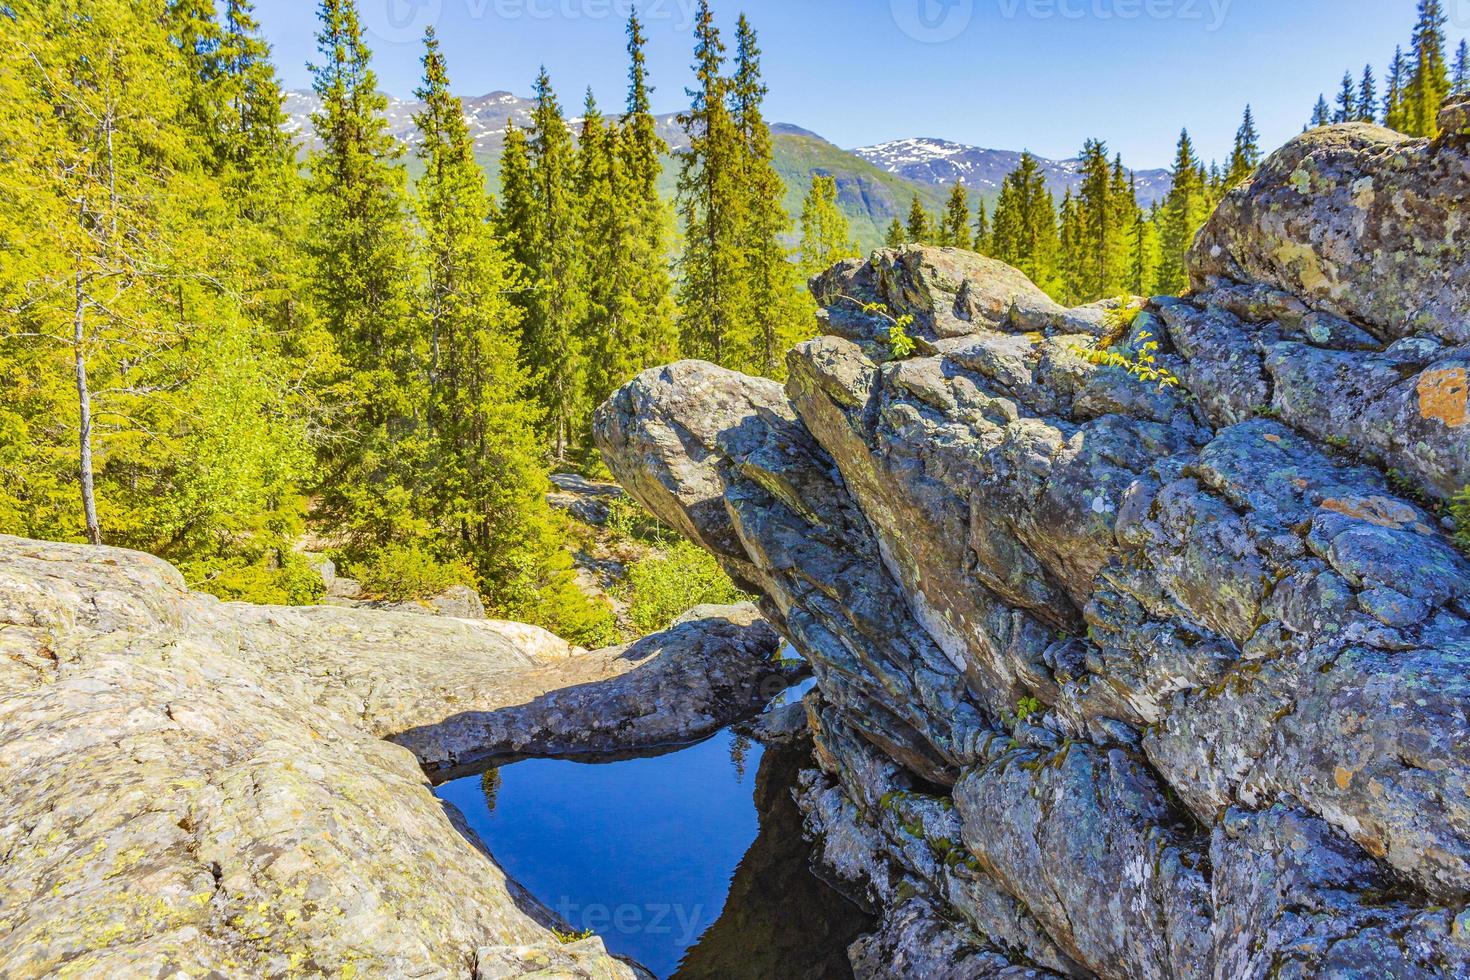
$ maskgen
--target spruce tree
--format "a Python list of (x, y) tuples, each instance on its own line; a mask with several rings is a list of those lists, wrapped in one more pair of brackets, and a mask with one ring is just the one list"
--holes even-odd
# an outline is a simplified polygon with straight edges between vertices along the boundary
[(572, 138), (547, 71), (543, 67), (535, 81), (531, 128), (527, 140), (530, 195), (534, 210), (529, 238), (536, 244), (533, 253), (518, 256), (524, 263), (524, 317), (522, 357), (531, 374), (533, 394), (544, 411), (544, 432), (557, 462), (566, 460), (586, 408), (585, 397), (586, 350), (579, 333), (586, 306), (581, 230), (574, 185), (576, 160)]
[(1409, 80), (1409, 66), (1401, 47), (1395, 49), (1394, 57), (1390, 64), (1386, 93), (1383, 103), (1383, 124), (1388, 128), (1401, 132), (1407, 132), (1409, 125), (1407, 110), (1407, 99)]
[(1261, 161), (1259, 138), (1251, 106), (1246, 105), (1241, 125), (1237, 131), (1229, 165), (1225, 178), (1226, 190), (1242, 185), (1249, 178)]
[(584, 317), (579, 330), (579, 341), (585, 349), (587, 397), (572, 428), (581, 442), (590, 437), (590, 411), (639, 370), (641, 357), (631, 319), (631, 300), (627, 242), (633, 232), (623, 207), (626, 173), (618, 151), (619, 127), (605, 124), (590, 87), (586, 94), (576, 160), (575, 197), (578, 214), (585, 296)]
[(1408, 135), (1433, 138), (1438, 135), (1438, 114), (1442, 103), (1451, 89), (1447, 65), (1445, 27), (1448, 19), (1439, 0), (1419, 0), (1419, 17), (1414, 34), (1414, 50), (1412, 68), (1406, 90), (1406, 118)]
[(1064, 195), (1059, 214), (1059, 267), (1061, 282), (1061, 293), (1058, 300), (1065, 305), (1072, 306), (1081, 304), (1092, 288), (1095, 281), (1095, 264), (1086, 257), (1088, 232), (1087, 227), (1088, 218), (1084, 213), (1084, 207), (1068, 188)]
[(619, 142), (624, 179), (620, 182), (620, 207), (629, 226), (624, 244), (629, 324), (627, 364), (634, 371), (673, 361), (678, 351), (678, 337), (673, 300), (673, 285), (669, 259), (673, 229), (671, 212), (658, 191), (663, 156), (669, 148), (659, 134), (652, 111), (645, 52), (646, 38), (636, 13), (632, 12), (627, 27), (629, 66), (629, 83)]
[(1462, 39), (1458, 47), (1454, 64), (1451, 85), (1451, 92), (1458, 96), (1470, 95), (1470, 41)]
[(1205, 185), (1190, 137), (1186, 129), (1181, 134), (1174, 165), (1171, 171), (1173, 183), (1162, 210), (1160, 233), (1160, 259), (1156, 291), (1163, 294), (1179, 294), (1189, 285), (1185, 262), (1187, 253), (1206, 215)]
[(1342, 79), (1340, 90), (1336, 98), (1336, 110), (1333, 116), (1333, 122), (1339, 124), (1353, 122), (1358, 118), (1359, 112), (1357, 101), (1357, 85), (1351, 73), (1346, 71)]
[(1060, 246), (1056, 202), (1046, 186), (1045, 177), (1036, 158), (1028, 151), (1023, 153), (1018, 167), (1004, 180), (992, 222), (992, 253), (994, 257), (1019, 269), (1041, 288), (1056, 297), (1062, 294), (1064, 288), (1057, 271)]
[(1114, 160), (1111, 186), (1109, 192), (1109, 206), (1113, 213), (1110, 224), (1111, 230), (1105, 267), (1107, 276), (1104, 291), (1091, 299), (1100, 299), (1114, 296), (1126, 291), (1128, 282), (1127, 276), (1130, 252), (1129, 245), (1129, 235), (1140, 210), (1136, 196), (1136, 187), (1132, 175), (1124, 166), (1119, 153)]
[(728, 364), (741, 354), (736, 333), (750, 302), (745, 290), (744, 254), (741, 245), (744, 217), (739, 211), (741, 154), (740, 141), (729, 107), (729, 81), (722, 75), (727, 53), (707, 0), (701, 0), (696, 16), (695, 87), (688, 92), (692, 106), (677, 118), (689, 138), (689, 146), (679, 151), (678, 207), (684, 224), (685, 244), (681, 257), (678, 296), (681, 351), (684, 355)]
[(967, 188), (961, 183), (956, 183), (949, 197), (939, 233), (939, 238), (942, 245), (968, 250), (972, 248), (970, 225), (970, 213)]
[(1320, 96), (1314, 108), (1309, 128), (1318, 128), (1332, 124), (1332, 111), (1324, 95)]
[[(1075, 203), (1073, 252), (1063, 266), (1079, 263), (1077, 270), (1066, 270), (1073, 276), (1074, 302), (1088, 301), (1117, 293), (1121, 287), (1121, 239), (1118, 209), (1112, 199), (1112, 174), (1106, 144), (1099, 140), (1087, 140), (1081, 156), (1081, 187)], [(1067, 249), (1068, 217), (1064, 203), (1063, 216), (1063, 247)]]
[(935, 237), (932, 220), (919, 197), (916, 193), (912, 199), (906, 226), (906, 243), (915, 244), (931, 244)]
[[(813, 176), (810, 190), (805, 200), (801, 216), (800, 274), (807, 283), (843, 259), (856, 257), (860, 254), (857, 244), (852, 238), (848, 219), (838, 205), (838, 191), (835, 178), (818, 174)], [(816, 295), (815, 300), (820, 304), (831, 303), (836, 297)]]
[(978, 253), (987, 256), (991, 254), (991, 234), (986, 202), (982, 199), (977, 200), (976, 219), (973, 234), (973, 249)]
[(1357, 96), (1357, 112), (1356, 121), (1366, 123), (1375, 123), (1378, 119), (1379, 109), (1376, 80), (1371, 64), (1365, 66), (1359, 84)]
[(905, 244), (906, 236), (906, 230), (903, 222), (896, 215), (891, 221), (885, 236), (885, 246), (889, 248), (898, 248)]
[(798, 290), (790, 252), (783, 240), (791, 231), (791, 219), (783, 204), (785, 185), (774, 166), (772, 137), (761, 110), (767, 89), (762, 80), (758, 37), (747, 17), (742, 14), (737, 21), (736, 70), (730, 90), (731, 112), (739, 143), (737, 225), (746, 285), (743, 291), (748, 304), (741, 312), (744, 324), (739, 330), (747, 349), (738, 366), (773, 379), (785, 376), (785, 351), (803, 339), (815, 314), (803, 292)]

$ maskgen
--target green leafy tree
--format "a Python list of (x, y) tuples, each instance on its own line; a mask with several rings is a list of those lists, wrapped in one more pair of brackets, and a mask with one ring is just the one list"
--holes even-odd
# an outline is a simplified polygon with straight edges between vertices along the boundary
[(939, 240), (941, 245), (969, 250), (973, 247), (970, 228), (971, 220), (967, 189), (963, 184), (957, 183), (951, 192), (939, 230)]
[[(804, 202), (801, 216), (800, 275), (808, 282), (842, 260), (860, 256), (858, 245), (852, 237), (848, 220), (838, 205), (838, 190), (835, 178), (816, 173), (812, 179), (811, 188)], [(835, 301), (835, 296), (815, 296), (816, 301), (821, 305)]]

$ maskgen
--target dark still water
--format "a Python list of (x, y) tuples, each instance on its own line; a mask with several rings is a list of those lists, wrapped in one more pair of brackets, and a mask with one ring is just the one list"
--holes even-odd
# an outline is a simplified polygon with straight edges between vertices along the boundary
[[(799, 814), (788, 793), (803, 759), (790, 749), (769, 752), (726, 731), (701, 744), (668, 755), (603, 764), (535, 760), (506, 765), (487, 781), (477, 777), (447, 783), (436, 792), (461, 810), (507, 872), (579, 930), (590, 929), (602, 936), (610, 950), (637, 960), (661, 978), (744, 980), (822, 980), (851, 977), (845, 947), (870, 925), (865, 916), (811, 874)], [(494, 803), (486, 802), (486, 782)]]

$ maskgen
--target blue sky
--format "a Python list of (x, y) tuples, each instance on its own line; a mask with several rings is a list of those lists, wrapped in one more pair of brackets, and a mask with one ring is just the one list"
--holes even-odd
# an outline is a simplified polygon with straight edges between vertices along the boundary
[[(1380, 77), (1396, 43), (1408, 44), (1415, 16), (1415, 0), (743, 0), (714, 0), (715, 12), (728, 36), (741, 9), (750, 16), (760, 35), (769, 94), (768, 118), (805, 125), (846, 148), (917, 135), (1060, 157), (1074, 155), (1087, 137), (1103, 137), (1135, 167), (1168, 166), (1180, 127), (1187, 124), (1206, 158), (1225, 156), (1245, 102), (1253, 105), (1269, 148), (1300, 131), (1319, 92), (1333, 93), (1344, 69), (1371, 61)], [(649, 24), (651, 64), (659, 112), (681, 109), (690, 77), (692, 0), (359, 0), (383, 89), (407, 97), (418, 82), (419, 37), (425, 24), (436, 23), (458, 92), (468, 95), (503, 89), (526, 95), (539, 65), (545, 62), (564, 101), (577, 106), (589, 84), (606, 110), (622, 103), (624, 85), (623, 17), (630, 1)], [(305, 64), (314, 56), (315, 4), (306, 0), (257, 0), (258, 12), (288, 88), (309, 86)], [(1452, 46), (1470, 31), (1470, 0), (1447, 0)]]

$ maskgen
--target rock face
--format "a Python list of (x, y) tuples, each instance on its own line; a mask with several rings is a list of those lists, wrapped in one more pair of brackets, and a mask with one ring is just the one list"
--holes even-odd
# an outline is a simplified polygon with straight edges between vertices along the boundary
[(697, 739), (755, 711), (763, 689), (778, 683), (777, 636), (748, 609), (723, 610), (630, 647), (587, 653), (529, 626), (327, 608), (273, 609), (228, 605), (187, 592), (176, 570), (145, 555), (0, 537), (0, 924), (0, 976), (515, 976), (638, 978), (643, 972), (608, 955), (597, 939), (562, 946), (549, 931), (562, 924), (501, 872), (460, 820), (433, 796), (424, 769), (440, 777), (508, 752), (556, 754), (637, 750)]
[[(1075, 977), (1470, 976), (1470, 566), (1431, 507), (1470, 483), (1465, 373), (1470, 364), (1470, 161), (1463, 137), (1413, 142), (1364, 126), (1313, 131), (1282, 150), (1209, 221), (1192, 256), (1193, 295), (1153, 300), (1130, 324), (1097, 307), (1063, 312), (1005, 266), (952, 250), (903, 248), (835, 268), (812, 285), (836, 301), (823, 320), (830, 334), (792, 351), (786, 387), (689, 361), (646, 373), (614, 396), (597, 417), (597, 440), (620, 483), (665, 521), (713, 553), (814, 666), (821, 694), (808, 711), (821, 768), (804, 776), (799, 796), (831, 874), (883, 912), (881, 929), (851, 950), (860, 977)], [(1179, 387), (1164, 389), (1084, 358), (1115, 325), (1126, 357), (1151, 333)], [(887, 361), (884, 320), (861, 312), (869, 301), (915, 317), (918, 357)]]

